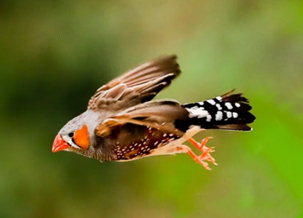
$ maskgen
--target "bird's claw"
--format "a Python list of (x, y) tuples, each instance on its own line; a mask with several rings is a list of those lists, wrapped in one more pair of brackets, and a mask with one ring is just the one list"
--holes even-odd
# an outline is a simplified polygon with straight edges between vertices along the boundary
[(194, 139), (190, 138), (189, 141), (190, 142), (198, 149), (203, 152), (202, 153), (200, 156), (193, 155), (195, 154), (193, 152), (191, 153), (190, 154), (196, 162), (197, 162), (202, 165), (207, 169), (210, 170), (210, 169), (207, 162), (204, 161), (208, 161), (211, 162), (215, 165), (219, 165), (215, 162), (215, 160), (211, 155), (211, 154), (209, 153), (214, 152), (214, 147), (209, 147), (211, 148), (206, 147), (206, 144), (208, 140), (212, 138), (213, 137), (207, 137), (202, 140), (201, 143), (196, 142)]

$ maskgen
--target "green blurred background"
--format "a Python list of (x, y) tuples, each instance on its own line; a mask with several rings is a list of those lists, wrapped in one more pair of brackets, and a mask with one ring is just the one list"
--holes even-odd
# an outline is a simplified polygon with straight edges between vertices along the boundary
[[(296, 217), (301, 213), (303, 200), (303, 141), (302, 137), (303, 111), (303, 1), (262, 0), (196, 1), (169, 0), (159, 1), (121, 0), (115, 1), (85, 0), (45, 1), (1, 0), (0, 5), (0, 140), (1, 144), (0, 161), (0, 217), (43, 217), (47, 218), (118, 217), (175, 218), (186, 217), (212, 217), (216, 218), (239, 217)], [(215, 136), (207, 145), (216, 147), (215, 157), (220, 166), (211, 166), (213, 171), (207, 171), (186, 155), (154, 157), (126, 163), (103, 163), (67, 152), (52, 153), (51, 148), (55, 135), (68, 120), (85, 110), (89, 98), (99, 86), (132, 67), (161, 55), (176, 53), (183, 72), (170, 88), (162, 92), (157, 98), (174, 98), (183, 103), (209, 99), (234, 88), (243, 93), (250, 99), (257, 121), (252, 125), (255, 131), (248, 133), (216, 131), (203, 132), (197, 136), (197, 141), (207, 136)]]

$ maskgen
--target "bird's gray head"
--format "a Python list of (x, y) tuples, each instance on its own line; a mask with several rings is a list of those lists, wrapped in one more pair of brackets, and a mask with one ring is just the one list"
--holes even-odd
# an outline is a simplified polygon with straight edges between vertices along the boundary
[(54, 141), (54, 143), (52, 149), (53, 152), (57, 152), (63, 150), (72, 151), (76, 149), (76, 150), (80, 150), (85, 151), (89, 148), (90, 144), (90, 136), (89, 129), (83, 118), (84, 114), (81, 114), (68, 122), (59, 132)]

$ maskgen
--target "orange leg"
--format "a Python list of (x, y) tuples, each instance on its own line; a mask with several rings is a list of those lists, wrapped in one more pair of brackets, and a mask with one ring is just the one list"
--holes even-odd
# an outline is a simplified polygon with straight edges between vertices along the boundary
[(188, 141), (192, 143), (196, 148), (203, 152), (198, 158), (202, 161), (205, 160), (212, 162), (215, 165), (217, 165), (214, 158), (210, 155), (210, 152), (214, 152), (213, 147), (209, 148), (205, 146), (208, 140), (212, 138), (213, 137), (207, 137), (202, 140), (201, 143), (196, 142), (194, 139), (190, 138)]
[(210, 170), (212, 170), (208, 167), (208, 163), (203, 161), (203, 159), (202, 159), (194, 154), (194, 153), (191, 149), (191, 148), (185, 145), (181, 145), (177, 147), (177, 152), (180, 153), (187, 153), (198, 163), (202, 165), (205, 169)]

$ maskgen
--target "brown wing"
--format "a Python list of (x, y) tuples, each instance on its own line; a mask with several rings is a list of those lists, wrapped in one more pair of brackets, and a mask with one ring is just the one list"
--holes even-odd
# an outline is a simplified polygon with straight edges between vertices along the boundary
[(110, 106), (112, 111), (116, 111), (136, 105), (150, 100), (156, 96), (162, 89), (170, 85), (171, 81), (180, 74), (179, 66), (176, 60), (178, 58), (174, 55), (166, 56), (150, 62), (145, 63), (138, 67), (111, 81), (97, 90), (93, 97), (89, 100), (88, 108), (93, 110), (105, 108)]
[(97, 127), (95, 130), (95, 134), (102, 137), (106, 137), (110, 135), (112, 130), (117, 127), (128, 123), (148, 127), (153, 128), (166, 133), (171, 133), (179, 135), (183, 135), (184, 133), (175, 127), (175, 121), (188, 119), (189, 114), (187, 110), (180, 106), (179, 102), (171, 101), (154, 101), (152, 102), (147, 102), (127, 109), (107, 119), (99, 125)]

